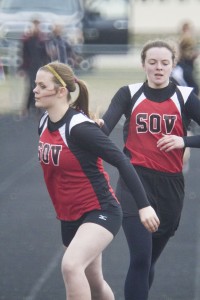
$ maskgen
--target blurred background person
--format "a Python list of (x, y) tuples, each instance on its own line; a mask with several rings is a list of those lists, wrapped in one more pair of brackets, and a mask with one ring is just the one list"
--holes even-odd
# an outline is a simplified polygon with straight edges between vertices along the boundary
[(27, 76), (28, 81), (27, 86), (27, 91), (26, 95), (25, 106), (22, 112), (22, 115), (27, 116), (32, 108), (35, 110), (35, 106), (34, 95), (33, 90), (35, 86), (35, 79), (37, 71), (41, 66), (49, 62), (49, 57), (46, 50), (46, 37), (44, 33), (42, 33), (40, 26), (42, 25), (38, 19), (34, 19), (32, 22), (32, 27), (30, 31), (23, 36), (22, 41), (22, 64), (18, 70), (23, 71), (23, 74)]
[(54, 24), (51, 34), (49, 36), (48, 40), (46, 44), (46, 50), (50, 59), (51, 62), (56, 61), (63, 63), (65, 63), (77, 70), (82, 69), (88, 70), (88, 63), (80, 53), (77, 53), (71, 44), (68, 40), (63, 31), (63, 27), (62, 24), (58, 24)]
[[(193, 87), (193, 91), (198, 97), (199, 93), (199, 86), (195, 62), (199, 54), (197, 50), (197, 45), (194, 38), (190, 28), (189, 23), (184, 23), (181, 36), (179, 41), (177, 44), (177, 50), (178, 56), (177, 63), (173, 70), (171, 74), (171, 79), (177, 84), (183, 86)], [(184, 161), (184, 173), (188, 172), (189, 168), (189, 161), (191, 153), (189, 147), (185, 149), (183, 161)], [(199, 129), (195, 122), (192, 121), (188, 124), (187, 133), (190, 136)]]
[(177, 48), (178, 54), (178, 59), (176, 67), (173, 69), (172, 74), (172, 78), (177, 84), (187, 86), (193, 87), (196, 94), (197, 95), (199, 95), (199, 85), (196, 67), (195, 62), (199, 55), (199, 51), (197, 49), (194, 39), (187, 34), (183, 37), (181, 37), (180, 42), (179, 40)]
[(69, 63), (69, 59), (72, 55), (73, 51), (71, 46), (69, 42), (63, 37), (63, 28), (61, 24), (55, 24), (52, 31), (52, 34), (51, 34), (46, 46), (48, 55), (49, 55), (51, 61), (58, 61), (64, 63)]
[(197, 39), (193, 24), (189, 21), (186, 21), (182, 23), (181, 26), (179, 34), (179, 37), (180, 41), (188, 38), (192, 39), (194, 44), (197, 46)]

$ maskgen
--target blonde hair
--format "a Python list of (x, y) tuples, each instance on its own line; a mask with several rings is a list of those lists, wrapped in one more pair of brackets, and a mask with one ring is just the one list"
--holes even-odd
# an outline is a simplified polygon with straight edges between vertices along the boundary
[(83, 112), (83, 113), (89, 117), (89, 95), (88, 90), (85, 83), (81, 80), (76, 77), (72, 69), (69, 65), (63, 63), (57, 62), (52, 62), (40, 68), (40, 70), (44, 70), (52, 74), (53, 76), (53, 81), (57, 87), (60, 86), (64, 87), (64, 82), (66, 87), (69, 92), (67, 101), (71, 101), (71, 93), (75, 92), (78, 84), (79, 90), (79, 92), (77, 97), (75, 101), (69, 105), (72, 107)]

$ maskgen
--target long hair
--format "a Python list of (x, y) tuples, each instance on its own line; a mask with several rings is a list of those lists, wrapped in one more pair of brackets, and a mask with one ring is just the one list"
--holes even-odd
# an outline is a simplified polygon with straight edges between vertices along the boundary
[(56, 86), (65, 86), (66, 84), (66, 87), (69, 93), (68, 94), (68, 99), (66, 100), (70, 101), (71, 99), (71, 93), (75, 92), (77, 88), (77, 84), (79, 88), (79, 92), (77, 97), (75, 101), (70, 104), (70, 106), (82, 112), (89, 117), (89, 95), (87, 87), (85, 83), (81, 80), (76, 77), (72, 69), (69, 65), (63, 63), (57, 62), (52, 62), (40, 68), (42, 70), (44, 70), (50, 72), (53, 76), (53, 82), (54, 82)]

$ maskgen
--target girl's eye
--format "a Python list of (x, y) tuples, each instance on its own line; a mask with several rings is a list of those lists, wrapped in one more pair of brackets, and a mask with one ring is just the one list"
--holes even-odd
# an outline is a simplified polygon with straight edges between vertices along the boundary
[(156, 61), (154, 60), (149, 60), (149, 64), (152, 65), (156, 63)]

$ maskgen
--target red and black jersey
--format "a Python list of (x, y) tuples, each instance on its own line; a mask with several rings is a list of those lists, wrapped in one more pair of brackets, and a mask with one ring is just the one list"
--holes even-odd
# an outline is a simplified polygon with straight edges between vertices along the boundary
[(110, 185), (108, 176), (103, 167), (102, 159), (118, 168), (119, 172), (126, 182), (133, 195), (137, 198), (138, 207), (141, 208), (149, 205), (144, 190), (134, 169), (127, 158), (108, 138), (100, 129), (97, 124), (81, 113), (71, 108), (69, 108), (63, 118), (58, 123), (52, 123), (47, 114), (47, 113), (41, 118), (39, 126), (39, 135), (40, 135), (38, 152), (40, 161), (43, 169), (45, 182), (57, 214), (57, 217), (62, 220), (74, 220), (78, 219), (86, 212), (93, 210), (100, 210), (106, 208), (109, 203), (115, 204), (118, 201)]
[(157, 147), (157, 142), (162, 136), (162, 134), (171, 134), (180, 136), (184, 136), (184, 117), (191, 119), (200, 124), (200, 102), (196, 95), (192, 92), (192, 88), (177, 86), (171, 82), (166, 88), (158, 89), (152, 89), (145, 83), (136, 83), (119, 89), (119, 90), (113, 98), (109, 107), (103, 118), (105, 122), (104, 130), (108, 135), (122, 116), (123, 114), (126, 119), (124, 125), (124, 151), (130, 159), (133, 165), (141, 166), (163, 172), (178, 173), (182, 171), (182, 167), (183, 149), (178, 149), (168, 152), (160, 151)]

